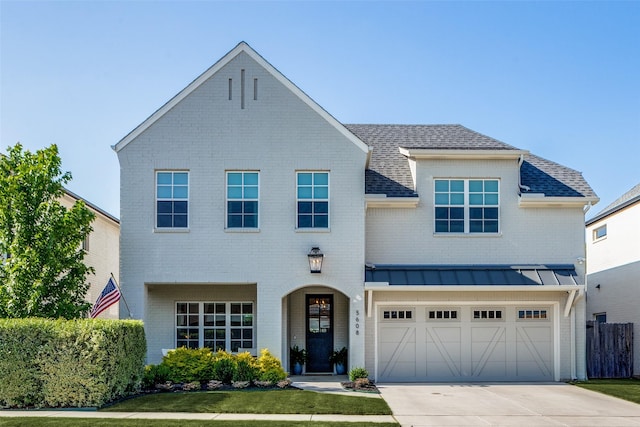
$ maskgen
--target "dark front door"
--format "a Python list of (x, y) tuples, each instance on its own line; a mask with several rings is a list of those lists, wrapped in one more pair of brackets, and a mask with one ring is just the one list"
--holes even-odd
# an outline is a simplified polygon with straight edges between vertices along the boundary
[(306, 324), (306, 345), (308, 354), (307, 367), (306, 372), (332, 372), (332, 367), (329, 358), (333, 350), (333, 299), (331, 295), (307, 295)]

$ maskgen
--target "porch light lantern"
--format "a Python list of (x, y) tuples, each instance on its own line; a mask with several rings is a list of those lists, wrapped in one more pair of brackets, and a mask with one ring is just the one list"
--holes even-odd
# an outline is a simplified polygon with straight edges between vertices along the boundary
[(308, 253), (309, 267), (311, 273), (321, 273), (322, 264), (324, 256), (324, 254), (320, 251), (319, 247), (312, 247), (311, 251)]

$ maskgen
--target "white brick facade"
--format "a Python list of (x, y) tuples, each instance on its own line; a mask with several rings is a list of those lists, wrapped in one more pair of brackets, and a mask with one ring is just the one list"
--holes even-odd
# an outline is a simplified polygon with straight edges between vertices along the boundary
[[(365, 366), (373, 376), (378, 368), (376, 316), (371, 311), (388, 303), (417, 304), (456, 302), (467, 306), (476, 301), (514, 306), (525, 301), (527, 307), (543, 303), (553, 311), (552, 379), (584, 377), (584, 328), (584, 302), (578, 286), (534, 291), (485, 289), (461, 292), (412, 290), (372, 291), (364, 282), (365, 264), (424, 264), (471, 265), (494, 264), (569, 264), (581, 277), (585, 274), (577, 259), (584, 257), (582, 204), (574, 202), (558, 205), (521, 206), (519, 181), (520, 165), (518, 158), (410, 159), (419, 203), (414, 207), (369, 205), (365, 200), (365, 172), (370, 162), (370, 148), (301, 92), (243, 42), (115, 146), (121, 166), (121, 286), (134, 317), (144, 319), (148, 343), (148, 362), (157, 364), (164, 349), (177, 345), (177, 302), (250, 302), (254, 304), (254, 352), (267, 348), (287, 364), (289, 346), (305, 347), (308, 331), (307, 306), (309, 295), (332, 297), (331, 329), (334, 349), (349, 348), (349, 367)], [(490, 178), (500, 180), (500, 232), (487, 235), (435, 235), (434, 230), (434, 178)], [(296, 171), (329, 172), (329, 229), (297, 230), (296, 226)], [(226, 174), (229, 170), (259, 172), (259, 229), (226, 229)], [(156, 229), (156, 175), (157, 171), (188, 171), (188, 229)], [(311, 274), (306, 253), (318, 246), (325, 255), (321, 274)]]
[[(135, 317), (146, 319), (149, 362), (158, 362), (162, 348), (175, 347), (174, 303), (178, 300), (210, 301), (248, 299), (256, 304), (256, 349), (269, 348), (272, 353), (286, 360), (288, 344), (281, 332), (288, 321), (282, 309), (290, 293), (306, 286), (326, 286), (349, 298), (361, 297), (364, 259), (364, 178), (363, 174), (367, 153), (346, 138), (245, 53), (241, 53), (118, 153), (121, 164), (122, 268), (122, 288)], [(155, 230), (155, 172), (159, 170), (183, 170), (189, 172), (189, 230)], [(225, 171), (260, 171), (259, 229), (238, 231), (225, 228)], [(305, 231), (296, 229), (296, 171), (328, 171), (330, 178), (330, 226), (329, 230)], [(322, 275), (314, 275), (309, 272), (307, 252), (317, 245), (325, 255)], [(249, 83), (243, 110), (239, 86), (242, 69)], [(346, 333), (338, 328), (335, 343), (347, 343)], [(258, 79), (258, 100), (253, 99), (253, 78)], [(346, 306), (334, 314), (346, 318)], [(228, 95), (230, 78), (233, 86), (231, 100)], [(167, 286), (171, 291), (159, 291)]]

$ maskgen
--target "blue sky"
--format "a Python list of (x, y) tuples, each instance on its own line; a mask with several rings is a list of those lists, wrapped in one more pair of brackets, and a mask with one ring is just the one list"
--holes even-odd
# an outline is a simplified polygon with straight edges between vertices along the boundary
[(586, 216), (592, 216), (640, 181), (640, 1), (612, 2), (526, 2), (334, 1), (258, 2), (190, 1), (0, 1), (0, 140), (2, 151), (19, 141), (32, 152), (53, 143), (59, 145), (64, 169), (72, 172), (71, 190), (118, 217), (119, 213), (119, 167), (116, 154), (109, 148), (242, 40), (246, 42), (342, 123), (459, 124), (582, 172), (602, 200)]

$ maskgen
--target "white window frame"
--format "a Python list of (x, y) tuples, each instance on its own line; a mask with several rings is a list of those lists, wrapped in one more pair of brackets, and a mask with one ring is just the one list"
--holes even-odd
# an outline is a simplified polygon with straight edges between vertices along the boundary
[[(433, 179), (433, 233), (439, 236), (462, 235), (485, 236), (494, 236), (501, 233), (501, 217), (500, 200), (501, 180), (497, 178), (476, 177), (472, 178), (448, 177), (439, 177)], [(488, 232), (479, 232), (470, 230), (471, 227), (470, 208), (497, 208), (497, 230)], [(441, 231), (437, 231), (437, 221), (436, 208), (463, 208), (463, 232)], [(489, 193), (471, 193), (469, 185), (471, 181), (492, 181), (496, 182), (498, 186), (497, 195), (497, 204), (470, 204), (470, 195), (480, 194), (484, 195), (489, 194), (493, 194), (493, 192)], [(442, 192), (436, 192), (436, 181), (463, 181), (463, 204), (451, 204), (450, 199), (448, 204), (437, 203), (437, 194), (442, 194)], [(451, 194), (450, 188), (448, 193)]]
[[(593, 321), (595, 322), (602, 323), (606, 323), (607, 321), (607, 312), (599, 312), (593, 314)], [(604, 317), (604, 322), (599, 321)]]
[[(547, 307), (516, 307), (515, 312), (516, 320), (519, 322), (547, 322), (551, 320), (551, 309)], [(521, 317), (522, 314), (525, 317)]]
[[(471, 307), (470, 313), (472, 322), (506, 322), (506, 315), (507, 317), (506, 307)], [(475, 317), (476, 312), (479, 312), (479, 317)]]
[[(296, 223), (294, 227), (298, 230), (317, 231), (325, 231), (330, 229), (330, 211), (331, 207), (330, 198), (331, 197), (330, 192), (331, 182), (330, 171), (326, 170), (300, 170), (296, 172), (295, 178), (296, 190), (296, 215), (295, 219)], [(326, 215), (327, 219), (327, 223), (326, 227), (317, 227), (312, 225), (311, 227), (299, 227), (299, 221), (300, 216), (299, 207), (299, 202), (312, 202), (312, 207), (315, 202), (327, 202), (327, 211)], [(299, 189), (302, 187), (309, 187), (306, 185), (299, 185), (299, 174), (312, 174), (312, 183), (310, 186), (312, 190), (312, 198), (299, 198)], [(327, 174), (327, 198), (315, 197), (315, 174)], [(316, 212), (311, 213), (313, 223), (315, 223)], [(324, 185), (317, 185), (320, 186), (324, 187)]]
[[(425, 311), (425, 317), (426, 321), (431, 322), (461, 322), (461, 312), (460, 308), (436, 307), (427, 307)], [(434, 317), (431, 317), (432, 312)]]
[[(592, 240), (593, 242), (597, 242), (606, 239), (607, 235), (607, 225), (606, 223), (592, 230)], [(599, 232), (601, 232), (604, 231), (604, 234), (603, 234), (599, 236)]]
[[(255, 231), (259, 230), (260, 224), (260, 172), (257, 170), (227, 170), (225, 176), (226, 185), (225, 188), (225, 229), (229, 231), (234, 231), (251, 230)], [(255, 227), (248, 227), (244, 225), (244, 212), (242, 213), (243, 221), (243, 226), (239, 227), (230, 227), (229, 222), (229, 214), (228, 207), (230, 201), (242, 202), (244, 207), (244, 202), (251, 202), (255, 201), (257, 205), (256, 216), (256, 223)], [(229, 175), (235, 173), (242, 174), (242, 183), (240, 186), (242, 190), (242, 198), (229, 198)], [(257, 174), (257, 191), (258, 193), (256, 198), (246, 198), (244, 193), (245, 191), (245, 174)], [(237, 184), (232, 186), (237, 187)]]
[[(155, 183), (154, 190), (155, 194), (154, 219), (154, 228), (156, 231), (179, 230), (188, 230), (190, 226), (190, 190), (191, 180), (189, 170), (155, 170)], [(169, 201), (173, 202), (178, 201), (183, 201), (187, 203), (187, 211), (186, 216), (187, 222), (186, 227), (177, 227), (173, 226), (167, 227), (158, 227), (158, 202), (162, 201)], [(187, 198), (178, 197), (178, 198), (172, 196), (170, 197), (159, 197), (158, 194), (158, 178), (160, 173), (170, 173), (172, 176), (172, 184), (171, 182), (172, 192), (174, 187), (173, 178), (174, 174), (179, 173), (185, 173), (187, 176)]]
[[(176, 301), (174, 305), (174, 342), (177, 349), (178, 347), (178, 341), (185, 341), (179, 338), (178, 329), (198, 329), (198, 348), (203, 348), (205, 339), (205, 330), (218, 329), (225, 329), (225, 350), (231, 352), (231, 343), (232, 339), (231, 334), (231, 329), (252, 330), (251, 347), (241, 347), (233, 353), (238, 353), (247, 351), (256, 356), (255, 346), (257, 341), (256, 332), (256, 304), (252, 301)], [(225, 304), (225, 326), (204, 326), (204, 304)], [(231, 313), (231, 304), (238, 304), (242, 307), (245, 304), (251, 304), (251, 313), (252, 319), (251, 326), (237, 325), (231, 325), (231, 316), (236, 315)], [(198, 304), (198, 324), (195, 326), (189, 326), (188, 314), (178, 313), (178, 304), (187, 304), (187, 308), (191, 304)], [(178, 316), (187, 315), (187, 326), (178, 325)], [(241, 337), (240, 342), (248, 340)], [(206, 314), (210, 316), (216, 314)]]

